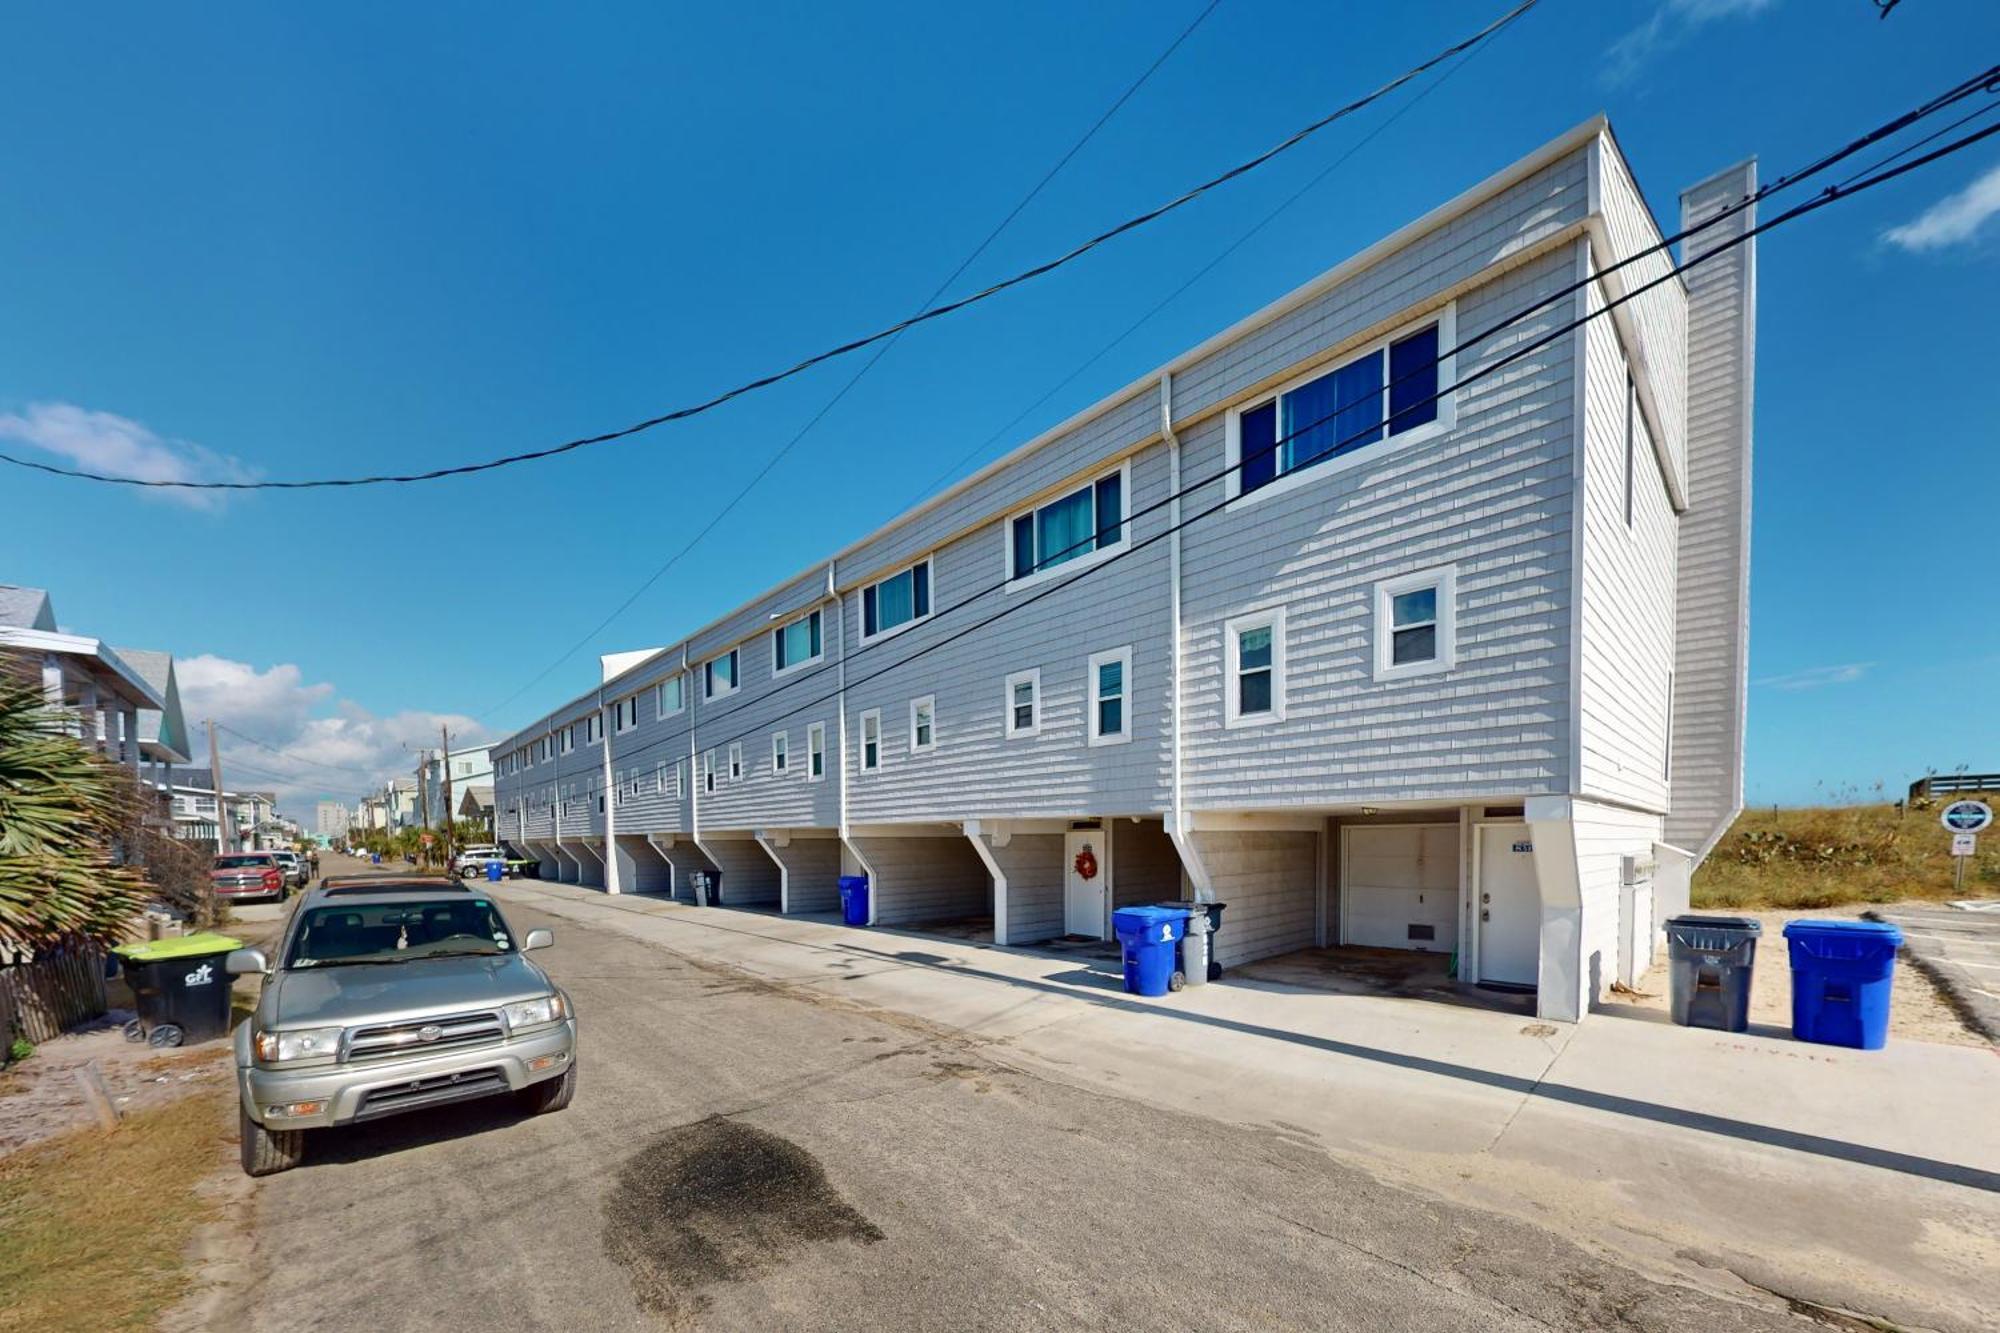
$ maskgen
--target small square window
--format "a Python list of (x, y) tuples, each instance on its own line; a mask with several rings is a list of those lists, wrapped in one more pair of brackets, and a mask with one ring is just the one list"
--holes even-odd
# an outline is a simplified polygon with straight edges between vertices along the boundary
[(655, 699), (656, 717), (662, 719), (682, 711), (685, 704), (684, 690), (686, 681), (682, 675), (677, 674), (660, 681), (655, 688)]
[(1450, 669), (1454, 663), (1455, 570), (1449, 568), (1419, 572), (1377, 584), (1375, 678), (1381, 680)]
[(704, 699), (713, 699), (725, 696), (734, 692), (738, 685), (738, 671), (739, 659), (738, 650), (732, 650), (704, 663)]
[(825, 775), (826, 729), (825, 723), (812, 723), (808, 730), (808, 781), (821, 781)]
[(1128, 699), (1130, 691), (1131, 651), (1130, 646), (1093, 655), (1088, 661), (1090, 745), (1121, 743), (1130, 739)]
[(881, 715), (879, 710), (871, 710), (860, 714), (860, 766), (863, 771), (875, 771), (881, 767)]
[(1283, 720), (1285, 697), (1284, 613), (1281, 609), (1235, 617), (1224, 626), (1227, 667), (1225, 686), (1225, 726), (1238, 726)]
[(1005, 734), (1009, 737), (1036, 735), (1039, 729), (1040, 713), (1039, 709), (1040, 675), (1039, 668), (1010, 675), (1005, 681)]

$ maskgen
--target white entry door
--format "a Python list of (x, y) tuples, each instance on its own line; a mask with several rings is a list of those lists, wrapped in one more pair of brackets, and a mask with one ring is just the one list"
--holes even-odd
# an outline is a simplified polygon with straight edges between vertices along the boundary
[(1443, 825), (1416, 824), (1351, 826), (1344, 830), (1340, 941), (1346, 945), (1449, 953), (1455, 948), (1460, 876), (1460, 845), (1458, 824)]
[(1482, 981), (1528, 986), (1537, 985), (1541, 910), (1530, 833), (1525, 824), (1486, 824), (1479, 827), (1479, 976)]
[(1065, 840), (1065, 929), (1068, 934), (1090, 938), (1104, 938), (1107, 931), (1110, 876), (1110, 863), (1108, 839), (1104, 830), (1069, 831)]

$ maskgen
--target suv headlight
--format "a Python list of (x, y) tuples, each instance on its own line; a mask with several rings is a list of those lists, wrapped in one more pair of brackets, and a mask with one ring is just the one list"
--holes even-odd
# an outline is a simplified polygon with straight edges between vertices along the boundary
[(542, 998), (505, 1005), (503, 1011), (510, 1031), (518, 1031), (522, 1029), (550, 1023), (566, 1017), (566, 1007), (561, 994), (553, 994)]
[(257, 1061), (267, 1064), (278, 1064), (313, 1059), (329, 1059), (336, 1056), (343, 1030), (339, 1027), (280, 1031), (260, 1031), (255, 1035), (254, 1046)]

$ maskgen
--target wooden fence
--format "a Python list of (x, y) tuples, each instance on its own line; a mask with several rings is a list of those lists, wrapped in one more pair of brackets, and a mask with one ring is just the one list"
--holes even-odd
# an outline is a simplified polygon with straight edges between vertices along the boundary
[(89, 945), (50, 950), (30, 961), (7, 961), (0, 956), (0, 1046), (20, 1036), (38, 1044), (52, 1039), (74, 1026), (104, 1013), (107, 1007), (105, 983), (105, 954), (101, 946)]

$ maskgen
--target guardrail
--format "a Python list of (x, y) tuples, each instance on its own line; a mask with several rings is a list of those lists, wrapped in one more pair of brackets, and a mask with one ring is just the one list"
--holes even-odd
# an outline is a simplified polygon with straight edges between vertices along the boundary
[(1987, 791), (2000, 791), (2000, 773), (1972, 774), (1954, 773), (1929, 775), (1910, 784), (1907, 794), (1912, 801), (1946, 795)]

